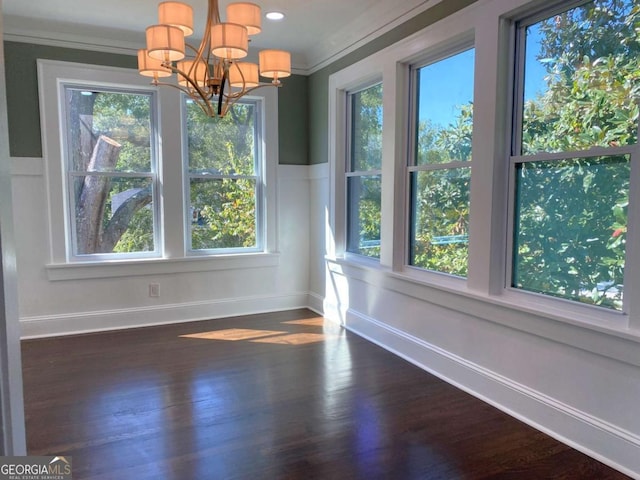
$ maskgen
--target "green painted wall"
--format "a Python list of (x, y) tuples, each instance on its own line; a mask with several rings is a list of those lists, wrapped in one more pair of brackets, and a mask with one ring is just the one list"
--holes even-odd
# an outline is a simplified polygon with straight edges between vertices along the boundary
[(98, 63), (103, 65), (127, 68), (137, 68), (137, 60), (132, 56), (102, 53), (98, 54), (88, 51), (12, 42), (5, 42), (7, 104), (9, 124), (9, 139), (11, 156), (18, 157), (42, 157), (39, 106), (37, 68), (36, 62), (37, 58), (92, 64)]
[(442, 2), (416, 16), (353, 52), (311, 75), (309, 79), (309, 90), (310, 94), (309, 103), (309, 156), (310, 164), (326, 163), (328, 159), (328, 84), (330, 75), (382, 49), (395, 43), (475, 2), (477, 0), (443, 0)]
[(308, 142), (308, 77), (301, 75), (293, 75), (282, 80), (282, 86), (278, 92), (279, 164), (304, 165), (308, 164), (308, 153), (309, 149)]
[[(9, 125), (9, 134), (10, 154), (15, 157), (42, 157), (36, 59), (45, 59), (130, 68), (137, 68), (137, 59), (132, 56), (106, 53), (13, 42), (5, 42), (6, 82)], [(283, 80), (283, 86), (279, 91), (278, 107), (280, 132), (279, 138), (280, 164), (308, 164), (307, 77), (295, 75)]]

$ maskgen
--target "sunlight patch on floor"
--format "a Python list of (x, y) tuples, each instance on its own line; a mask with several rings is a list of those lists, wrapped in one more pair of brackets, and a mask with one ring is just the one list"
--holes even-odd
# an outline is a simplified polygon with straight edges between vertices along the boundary
[(249, 340), (254, 343), (268, 343), (277, 344), (300, 345), (320, 342), (328, 339), (328, 335), (313, 333), (293, 333), (291, 334), (272, 336)]
[(303, 319), (280, 322), (283, 324), (299, 325), (312, 326), (320, 326), (320, 327), (324, 326), (324, 317), (317, 317), (315, 318)]
[(191, 338), (213, 340), (217, 340), (236, 341), (258, 339), (256, 338), (285, 334), (288, 332), (280, 331), (247, 329), (226, 329), (224, 330), (220, 330), (191, 334), (181, 335), (180, 338)]

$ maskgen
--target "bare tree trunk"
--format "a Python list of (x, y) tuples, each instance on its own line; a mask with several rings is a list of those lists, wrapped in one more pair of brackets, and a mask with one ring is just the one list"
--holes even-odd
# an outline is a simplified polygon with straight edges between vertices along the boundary
[[(85, 171), (91, 159), (92, 153), (97, 140), (97, 135), (93, 133), (93, 117), (94, 105), (98, 95), (99, 94), (87, 95), (76, 94), (71, 95), (70, 101), (69, 122), (69, 132), (68, 139), (73, 144), (68, 146), (71, 157), (71, 169), (78, 171)], [(82, 188), (77, 188), (75, 194), (75, 200), (78, 201), (82, 192)]]
[[(76, 205), (76, 237), (78, 254), (107, 253), (99, 249), (103, 217), (108, 193), (110, 189), (110, 177), (88, 175), (84, 179), (82, 190)], [(100, 136), (94, 148), (88, 167), (86, 172), (108, 172), (113, 171), (117, 162), (121, 145), (113, 140), (105, 136)]]
[(101, 236), (99, 248), (101, 252), (111, 252), (120, 239), (123, 234), (128, 228), (131, 220), (138, 210), (149, 204), (153, 200), (151, 195), (152, 187), (148, 186), (128, 198), (118, 209), (113, 215)]

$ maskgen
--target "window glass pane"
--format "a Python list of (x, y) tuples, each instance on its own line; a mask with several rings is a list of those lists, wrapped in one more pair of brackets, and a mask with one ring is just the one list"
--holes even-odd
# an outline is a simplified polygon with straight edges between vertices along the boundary
[(469, 213), (469, 190), (471, 169), (459, 168), (411, 172), (411, 207), (412, 217), (411, 221), (412, 233), (410, 256), (410, 264), (416, 266), (435, 271), (465, 277), (467, 273)]
[(417, 70), (416, 146), (416, 164), (421, 165), (471, 160), (471, 147), (473, 122), (474, 50), (473, 48), (421, 68)]
[[(153, 179), (152, 94), (93, 89), (71, 86), (65, 86), (65, 100), (67, 152), (67, 168), (69, 172), (69, 197), (72, 208), (73, 255), (155, 252), (154, 238)], [(125, 171), (129, 176), (122, 175)]]
[(522, 289), (620, 310), (622, 306), (630, 169), (628, 156), (585, 158), (551, 162), (528, 162), (517, 166), (516, 225), (514, 235), (514, 256), (512, 285)]
[(256, 184), (256, 179), (214, 179), (192, 178), (190, 184), (191, 210), (191, 244), (193, 250), (210, 249), (245, 248), (257, 247)]
[(73, 193), (75, 197), (75, 255), (106, 253), (129, 253), (154, 251), (153, 188), (152, 178), (118, 177), (97, 175), (73, 176)]
[(186, 104), (188, 153), (189, 171), (193, 173), (232, 175), (254, 175), (256, 170), (255, 137), (256, 105), (251, 103), (239, 103), (233, 106), (224, 118), (210, 118), (193, 102), (187, 99)]
[(190, 177), (189, 231), (192, 250), (223, 249), (258, 249), (260, 243), (258, 198), (259, 172), (259, 159), (257, 147), (258, 103), (246, 102), (235, 104), (224, 118), (210, 118), (193, 102), (185, 98), (186, 126), (188, 157), (188, 170)]
[(612, 146), (632, 144), (637, 141), (638, 115), (638, 100), (640, 92), (640, 44), (635, 30), (640, 19), (636, 0), (597, 0), (526, 27), (524, 87), (524, 106), (522, 125), (522, 154), (529, 154), (542, 151), (551, 152), (583, 150), (595, 146)]
[(70, 171), (94, 171), (150, 172), (152, 163), (151, 130), (151, 95), (147, 94), (112, 92), (66, 87), (66, 98), (68, 162)]
[(381, 182), (381, 175), (373, 175), (371, 176), (360, 176), (348, 177), (347, 182), (348, 212), (348, 220), (347, 251), (377, 258), (380, 257)]
[(382, 125), (383, 121), (382, 92), (382, 85), (380, 84), (362, 91), (351, 94), (351, 154), (350, 171), (368, 171), (381, 169), (382, 155)]

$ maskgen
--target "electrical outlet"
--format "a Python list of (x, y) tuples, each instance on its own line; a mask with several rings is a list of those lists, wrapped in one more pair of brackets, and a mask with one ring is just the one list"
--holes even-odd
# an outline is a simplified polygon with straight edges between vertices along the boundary
[(149, 284), (149, 297), (160, 297), (160, 285), (156, 283), (151, 283), (153, 284)]

